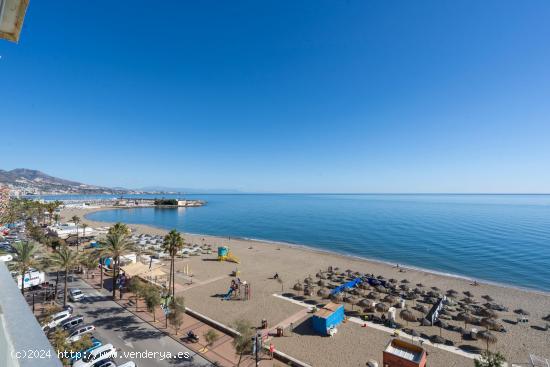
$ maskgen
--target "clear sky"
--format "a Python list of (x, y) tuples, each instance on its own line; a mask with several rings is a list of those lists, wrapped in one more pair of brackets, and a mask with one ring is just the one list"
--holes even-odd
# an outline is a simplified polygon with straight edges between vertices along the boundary
[(0, 169), (34, 168), (59, 177), (108, 186), (141, 187), (151, 185), (193, 188), (228, 188), (251, 192), (550, 192), (550, 4), (549, 0), (379, 1), (264, 0), (238, 1), (32, 1), (28, 11), (19, 45), (0, 41), (0, 129)]

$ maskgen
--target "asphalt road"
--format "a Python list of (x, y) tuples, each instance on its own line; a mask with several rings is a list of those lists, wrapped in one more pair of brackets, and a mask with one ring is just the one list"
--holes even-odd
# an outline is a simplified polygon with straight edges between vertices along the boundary
[[(132, 360), (140, 367), (191, 366), (212, 366), (212, 364), (199, 355), (172, 339), (124, 309), (112, 300), (109, 292), (91, 288), (84, 282), (78, 278), (69, 282), (69, 288), (79, 288), (87, 295), (86, 299), (79, 302), (69, 302), (74, 309), (74, 315), (83, 315), (86, 323), (93, 324), (96, 328), (93, 335), (104, 344), (111, 343), (119, 352), (114, 361), (118, 364)], [(127, 358), (122, 354), (131, 352), (136, 353), (134, 358)], [(60, 280), (60, 290), (62, 291), (62, 280)], [(185, 358), (185, 352), (192, 358)]]

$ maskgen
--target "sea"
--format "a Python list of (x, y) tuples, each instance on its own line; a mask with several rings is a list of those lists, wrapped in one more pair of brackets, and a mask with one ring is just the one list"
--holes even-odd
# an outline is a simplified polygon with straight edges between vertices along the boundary
[[(474, 195), (404, 194), (387, 195), (367, 194), (196, 194), (184, 198), (205, 200), (207, 205), (195, 208), (143, 208), (100, 211), (88, 214), (89, 220), (143, 224), (190, 233), (244, 238), (306, 246), (317, 249), (450, 275), (500, 284), (550, 292), (550, 195)], [(183, 196), (163, 195), (167, 198)]]

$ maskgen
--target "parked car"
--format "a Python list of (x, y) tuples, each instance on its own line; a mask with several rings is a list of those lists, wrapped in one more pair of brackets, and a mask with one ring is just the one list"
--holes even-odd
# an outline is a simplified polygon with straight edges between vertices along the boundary
[(52, 314), (51, 321), (50, 321), (42, 326), (42, 330), (46, 331), (50, 329), (52, 329), (56, 327), (64, 321), (70, 318), (72, 314), (72, 310), (64, 310), (62, 311), (57, 313), (53, 315)]
[(78, 360), (89, 354), (92, 350), (96, 349), (102, 346), (102, 342), (96, 338), (92, 338), (92, 345), (90, 348), (76, 352), (70, 359), (70, 362), (73, 363)]
[(93, 367), (117, 367), (116, 363), (111, 359), (107, 360), (100, 361), (94, 364)]
[(77, 315), (79, 316), (75, 316), (71, 317), (60, 324), (61, 328), (65, 330), (69, 330), (83, 323), (85, 321), (84, 320), (83, 316)]
[(77, 326), (69, 331), (69, 334), (67, 338), (67, 341), (72, 343), (77, 341), (81, 339), (82, 335), (92, 333), (95, 329), (96, 328), (92, 325), (88, 324), (89, 325), (85, 325)]
[(73, 364), (73, 367), (92, 367), (95, 363), (115, 357), (117, 353), (116, 349), (114, 348), (112, 344), (106, 344), (102, 346), (93, 350), (88, 354), (81, 359), (77, 361)]
[(68, 296), (71, 301), (74, 302), (80, 301), (81, 299), (85, 297), (85, 294), (79, 289), (70, 289), (69, 292)]

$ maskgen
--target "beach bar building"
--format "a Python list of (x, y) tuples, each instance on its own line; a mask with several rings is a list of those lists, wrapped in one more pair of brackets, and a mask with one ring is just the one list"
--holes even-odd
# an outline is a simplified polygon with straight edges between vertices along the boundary
[(420, 346), (398, 339), (392, 339), (383, 352), (383, 367), (426, 367), (427, 352)]
[(318, 310), (312, 317), (312, 321), (313, 329), (317, 332), (322, 335), (330, 335), (330, 329), (334, 328), (343, 322), (345, 317), (344, 312), (344, 306), (339, 304), (333, 303), (329, 303)]

